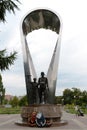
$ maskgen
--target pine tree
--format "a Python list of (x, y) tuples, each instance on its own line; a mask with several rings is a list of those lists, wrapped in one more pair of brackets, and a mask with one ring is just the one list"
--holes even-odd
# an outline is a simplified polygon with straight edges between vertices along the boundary
[(12, 52), (9, 56), (7, 55), (6, 54), (6, 50), (2, 50), (1, 52), (0, 50), (0, 70), (2, 71), (10, 68), (8, 67), (15, 62), (14, 61), (16, 58), (16, 54), (18, 53), (14, 52), (12, 55)]
[(20, 3), (19, 0), (0, 0), (0, 21), (5, 22), (6, 21), (5, 16), (6, 18), (6, 14), (7, 10), (8, 12), (12, 12), (15, 13), (15, 9), (19, 9), (16, 3), (16, 2)]
[[(12, 0), (0, 0), (0, 21), (5, 22), (6, 21), (5, 17), (6, 19), (6, 13), (7, 11), (15, 13), (15, 9), (19, 9), (16, 3), (16, 2), (19, 3), (20, 3), (19, 0), (14, 0), (16, 1)], [(14, 61), (16, 58), (16, 52), (10, 53), (10, 55), (9, 56), (5, 55), (6, 53), (6, 48), (5, 50), (1, 50), (0, 53), (0, 69), (1, 71), (7, 69), (9, 69), (9, 66), (14, 63)]]
[[(11, 12), (15, 13), (15, 9), (19, 9), (16, 3), (20, 3), (19, 0), (0, 0), (0, 22), (5, 22), (6, 20), (6, 12), (9, 11), (7, 12)], [(13, 64), (14, 59), (15, 61), (16, 52), (11, 53), (10, 55), (5, 57), (5, 54), (6, 50), (1, 50), (0, 53), (0, 69), (1, 71), (9, 68), (9, 65)]]
[(5, 94), (5, 88), (3, 86), (2, 80), (2, 76), (0, 74), (0, 105), (2, 105), (4, 100)]
[[(19, 9), (16, 3), (16, 2), (19, 3), (20, 3), (19, 0), (0, 0), (0, 22), (5, 22), (6, 20), (6, 12), (9, 11), (7, 12), (11, 12), (15, 13), (15, 9)], [(16, 54), (18, 53), (15, 52), (11, 53), (8, 55), (6, 55), (6, 49), (2, 50), (0, 50), (0, 71), (2, 71), (10, 68), (8, 67), (15, 62), (14, 61), (16, 58)], [(5, 90), (3, 86), (2, 80), (2, 76), (0, 74), (0, 102), (2, 105), (4, 98), (5, 94)]]

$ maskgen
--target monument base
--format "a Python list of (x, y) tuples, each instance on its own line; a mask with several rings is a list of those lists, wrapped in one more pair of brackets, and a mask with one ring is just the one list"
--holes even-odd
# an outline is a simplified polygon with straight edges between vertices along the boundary
[(29, 120), (30, 122), (31, 114), (34, 112), (38, 112), (36, 113), (40, 112), (43, 113), (44, 116), (47, 122), (49, 122), (49, 125), (48, 126), (52, 125), (53, 126), (58, 126), (63, 125), (67, 123), (66, 121), (61, 121), (62, 112), (61, 111), (61, 105), (47, 104), (42, 104), (38, 105), (31, 105), (24, 107), (22, 107), (21, 115), (22, 119), (21, 121), (17, 122), (16, 123), (16, 124), (26, 126), (30, 126)]

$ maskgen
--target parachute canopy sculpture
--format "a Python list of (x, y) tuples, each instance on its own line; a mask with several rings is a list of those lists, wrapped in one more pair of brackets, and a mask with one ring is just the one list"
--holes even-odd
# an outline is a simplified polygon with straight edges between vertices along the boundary
[[(57, 14), (53, 11), (48, 9), (40, 8), (41, 9), (36, 9), (31, 11), (26, 14), (22, 20), (21, 25), (21, 33), (22, 45), (23, 51), (24, 67), (25, 75), (26, 87), (28, 100), (28, 104), (32, 104), (32, 99), (33, 101), (31, 94), (31, 85), (32, 78), (33, 78), (37, 78), (37, 77), (34, 65), (32, 59), (31, 55), (26, 38), (27, 35), (31, 32), (40, 28), (50, 29), (50, 30), (54, 31), (58, 34), (58, 38), (56, 42), (53, 54), (51, 60), (48, 70), (47, 75), (49, 89), (49, 93), (47, 101), (47, 103), (52, 104), (54, 104), (55, 91), (56, 87), (57, 77), (58, 73), (57, 69), (58, 70), (59, 53), (60, 47), (61, 31), (61, 23), (59, 15)], [(38, 98), (37, 101), (38, 103)], [(31, 79), (31, 75), (32, 77)]]

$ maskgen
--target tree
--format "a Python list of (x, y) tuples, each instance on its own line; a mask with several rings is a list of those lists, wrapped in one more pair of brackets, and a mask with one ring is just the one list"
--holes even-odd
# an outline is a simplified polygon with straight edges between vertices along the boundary
[(62, 98), (64, 97), (60, 96), (55, 96), (55, 104), (62, 104)]
[(82, 100), (82, 105), (84, 103), (85, 106), (87, 106), (87, 91), (84, 90), (82, 93), (82, 98), (81, 96)]
[(68, 89), (65, 89), (63, 92), (64, 105), (65, 104), (72, 104), (73, 102), (74, 96), (72, 90)]
[(6, 18), (6, 12), (9, 11), (7, 12), (11, 12), (15, 13), (15, 9), (19, 9), (16, 3), (16, 2), (20, 3), (19, 0), (15, 0), (15, 3), (14, 1), (13, 3), (14, 0), (0, 0), (0, 21), (5, 22), (6, 21), (5, 16)]
[[(16, 54), (18, 53), (14, 52), (12, 55), (12, 52), (9, 56), (7, 55), (6, 54), (6, 50), (2, 50), (1, 52), (0, 50), (0, 70), (2, 71), (10, 68), (8, 67), (15, 62), (14, 61), (16, 58)], [(0, 104), (2, 105), (4, 100), (5, 94), (5, 88), (3, 87), (2, 78), (0, 74)]]
[[(7, 11), (15, 13), (15, 9), (19, 9), (16, 3), (16, 2), (19, 3), (20, 3), (19, 0), (15, 0), (15, 3), (14, 0), (0, 0), (0, 21), (5, 22), (6, 20), (6, 13)], [(5, 56), (6, 50), (1, 50), (0, 53), (0, 69), (1, 71), (9, 68), (9, 65), (13, 64), (14, 59), (15, 61), (16, 56), (16, 52), (11, 53), (9, 56)]]
[[(19, 0), (15, 0), (15, 2), (12, 1), (14, 0), (0, 0), (0, 21), (5, 22), (6, 20), (5, 16), (6, 18), (6, 13), (7, 11), (15, 13), (15, 9), (19, 9), (16, 3), (16, 2), (20, 3)], [(7, 67), (12, 64), (13, 64), (13, 62), (15, 59), (16, 52), (11, 53), (8, 57), (6, 56), (5, 58), (5, 54), (6, 50), (1, 50), (0, 53), (0, 69), (1, 71), (9, 68)]]
[(0, 105), (2, 105), (4, 100), (5, 94), (5, 88), (3, 86), (2, 80), (2, 76), (0, 74)]
[(1, 52), (0, 50), (0, 70), (2, 71), (10, 68), (8, 67), (15, 62), (13, 61), (17, 58), (16, 57), (17, 52), (14, 52), (12, 55), (12, 52), (9, 56), (7, 55), (6, 54), (6, 50), (2, 50)]
[[(5, 22), (6, 20), (6, 12), (9, 11), (7, 12), (11, 12), (15, 13), (15, 9), (19, 9), (16, 3), (16, 2), (20, 3), (19, 0), (15, 0), (15, 2), (12, 1), (14, 0), (0, 0), (0, 22)], [(6, 49), (2, 50), (0, 52), (0, 70), (2, 71), (10, 68), (8, 67), (15, 62), (13, 61), (16, 59), (16, 55), (17, 53), (16, 52), (10, 53), (9, 57), (7, 54), (6, 56)], [(3, 88), (2, 79), (1, 74), (0, 77), (0, 91), (1, 105), (4, 98), (5, 93), (5, 89)]]
[(72, 90), (74, 97), (74, 104), (81, 105), (81, 97), (82, 93), (80, 89), (76, 88), (72, 88)]
[[(6, 13), (7, 11), (15, 13), (15, 9), (19, 9), (16, 3), (16, 2), (19, 3), (20, 3), (19, 0), (15, 0), (15, 2), (12, 1), (14, 0), (0, 0), (0, 21), (5, 22), (6, 21), (5, 16), (6, 18)], [(1, 50), (0, 53), (0, 69), (1, 71), (9, 68), (9, 65), (13, 64), (14, 59), (15, 61), (16, 56), (16, 52), (11, 53), (9, 56), (5, 56), (6, 50)]]
[(27, 96), (23, 96), (19, 101), (19, 106), (27, 106), (28, 104), (27, 100)]
[(74, 88), (70, 89), (65, 89), (63, 93), (63, 98), (65, 106), (67, 104), (72, 104), (81, 106), (85, 106), (86, 108), (87, 104), (87, 91), (83, 90), (85, 91), (81, 91), (81, 90), (77, 88)]
[(10, 103), (12, 106), (13, 107), (17, 107), (19, 104), (19, 100), (17, 96), (13, 96), (15, 97), (10, 101)]

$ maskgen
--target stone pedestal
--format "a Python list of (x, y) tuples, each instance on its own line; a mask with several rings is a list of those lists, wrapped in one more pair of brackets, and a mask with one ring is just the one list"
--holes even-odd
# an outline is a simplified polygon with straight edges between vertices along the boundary
[(40, 105), (31, 105), (23, 107), (22, 108), (21, 113), (22, 121), (16, 122), (16, 124), (25, 126), (29, 126), (29, 123), (28, 123), (31, 116), (32, 112), (38, 112), (36, 113), (41, 112), (42, 112), (46, 120), (51, 121), (53, 126), (58, 125), (62, 125), (67, 123), (65, 121), (61, 121), (62, 112), (61, 111), (61, 105), (57, 105), (47, 104), (42, 104)]
[(52, 105), (44, 104), (46, 105), (42, 104), (44, 105), (31, 105), (27, 107), (24, 107), (23, 106), (21, 115), (23, 122), (27, 122), (29, 117), (30, 116), (32, 112), (42, 112), (45, 118), (48, 119), (52, 120), (53, 122), (58, 121), (60, 120), (62, 112), (61, 114), (61, 105)]

